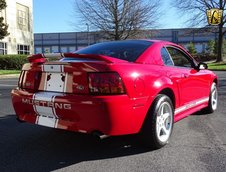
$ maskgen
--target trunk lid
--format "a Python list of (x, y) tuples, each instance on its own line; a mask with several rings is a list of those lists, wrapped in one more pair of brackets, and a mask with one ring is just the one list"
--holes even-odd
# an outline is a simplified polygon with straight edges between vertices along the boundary
[[(73, 93), (78, 94), (89, 94), (89, 73), (107, 72), (111, 71), (108, 66), (109, 63), (126, 62), (126, 61), (105, 56), (97, 55), (81, 55), (68, 53), (66, 54), (53, 54), (47, 55), (41, 54), (35, 55), (28, 57), (30, 63), (25, 64), (22, 69), (21, 75), (19, 81), (19, 87), (22, 89), (29, 90), (33, 92), (37, 92), (41, 91), (48, 92)], [(58, 58), (61, 60), (51, 62), (47, 62), (47, 58), (54, 58), (54, 59)]]

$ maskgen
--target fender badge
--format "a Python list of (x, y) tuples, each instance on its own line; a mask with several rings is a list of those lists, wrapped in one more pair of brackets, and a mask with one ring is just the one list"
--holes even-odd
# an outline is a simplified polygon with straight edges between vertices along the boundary
[(81, 91), (84, 90), (84, 86), (80, 85), (76, 86), (76, 90), (77, 89)]

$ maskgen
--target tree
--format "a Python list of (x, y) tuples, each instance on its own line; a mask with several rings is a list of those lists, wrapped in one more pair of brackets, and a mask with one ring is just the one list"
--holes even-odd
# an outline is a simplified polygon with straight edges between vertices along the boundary
[(213, 40), (209, 40), (207, 44), (206, 50), (208, 54), (214, 54), (215, 46), (215, 41)]
[(226, 30), (223, 30), (223, 27), (226, 22), (226, 16), (225, 12), (226, 6), (226, 1), (224, 0), (178, 0), (174, 0), (173, 2), (173, 6), (177, 8), (180, 12), (181, 10), (182, 15), (186, 15), (187, 14), (191, 17), (186, 21), (190, 23), (194, 26), (194, 25), (198, 26), (203, 25), (206, 23), (207, 23), (206, 11), (207, 9), (216, 8), (223, 10), (223, 17), (221, 23), (215, 28), (213, 29), (217, 30), (218, 36), (218, 48), (217, 52), (218, 52), (216, 61), (218, 62), (223, 61), (223, 55), (222, 57), (223, 51), (223, 47), (222, 49), (223, 43), (223, 38), (226, 32)]
[(194, 56), (197, 52), (195, 47), (194, 43), (190, 42), (187, 48), (190, 54)]
[(141, 30), (147, 28), (152, 27), (157, 23), (157, 19), (159, 15), (158, 8), (160, 4), (158, 0), (146, 1), (148, 0), (75, 0), (75, 7), (77, 12), (86, 23), (91, 26), (101, 31), (110, 39), (117, 40), (121, 40), (134, 37), (138, 35)]
[[(2, 17), (0, 17), (0, 39), (1, 41), (4, 37), (9, 35), (8, 30), (7, 32), (8, 28), (8, 25), (4, 23), (4, 18)], [(5, 1), (6, 0), (0, 0), (0, 12), (7, 7), (7, 5)]]
[(226, 53), (226, 39), (223, 39), (223, 47), (222, 45), (223, 51), (224, 56)]
[[(223, 55), (225, 55), (226, 53), (226, 39), (223, 39), (222, 50)], [(214, 53), (217, 54), (218, 52), (218, 42), (215, 42), (214, 49)]]

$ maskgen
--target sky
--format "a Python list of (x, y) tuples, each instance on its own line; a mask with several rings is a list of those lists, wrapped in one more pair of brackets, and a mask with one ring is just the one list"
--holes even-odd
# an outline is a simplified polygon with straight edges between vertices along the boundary
[[(69, 32), (86, 31), (87, 26), (85, 20), (84, 23), (78, 23), (78, 17), (77, 18), (74, 12), (73, 2), (76, 0), (33, 0), (33, 7), (34, 33), (50, 33), (65, 32)], [(163, 29), (182, 28), (186, 27), (184, 23), (185, 22), (185, 18), (181, 17), (175, 9), (171, 7), (168, 0), (167, 1), (163, 1), (163, 7), (162, 5), (163, 12), (160, 23), (162, 23), (155, 29)], [(76, 21), (77, 23), (79, 24), (75, 25)]]

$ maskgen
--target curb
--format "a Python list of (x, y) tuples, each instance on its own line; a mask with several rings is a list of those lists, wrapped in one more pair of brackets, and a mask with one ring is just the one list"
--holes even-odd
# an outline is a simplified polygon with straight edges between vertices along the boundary
[(14, 78), (19, 78), (19, 75), (21, 74), (9, 74), (7, 75), (0, 75), (0, 79)]

